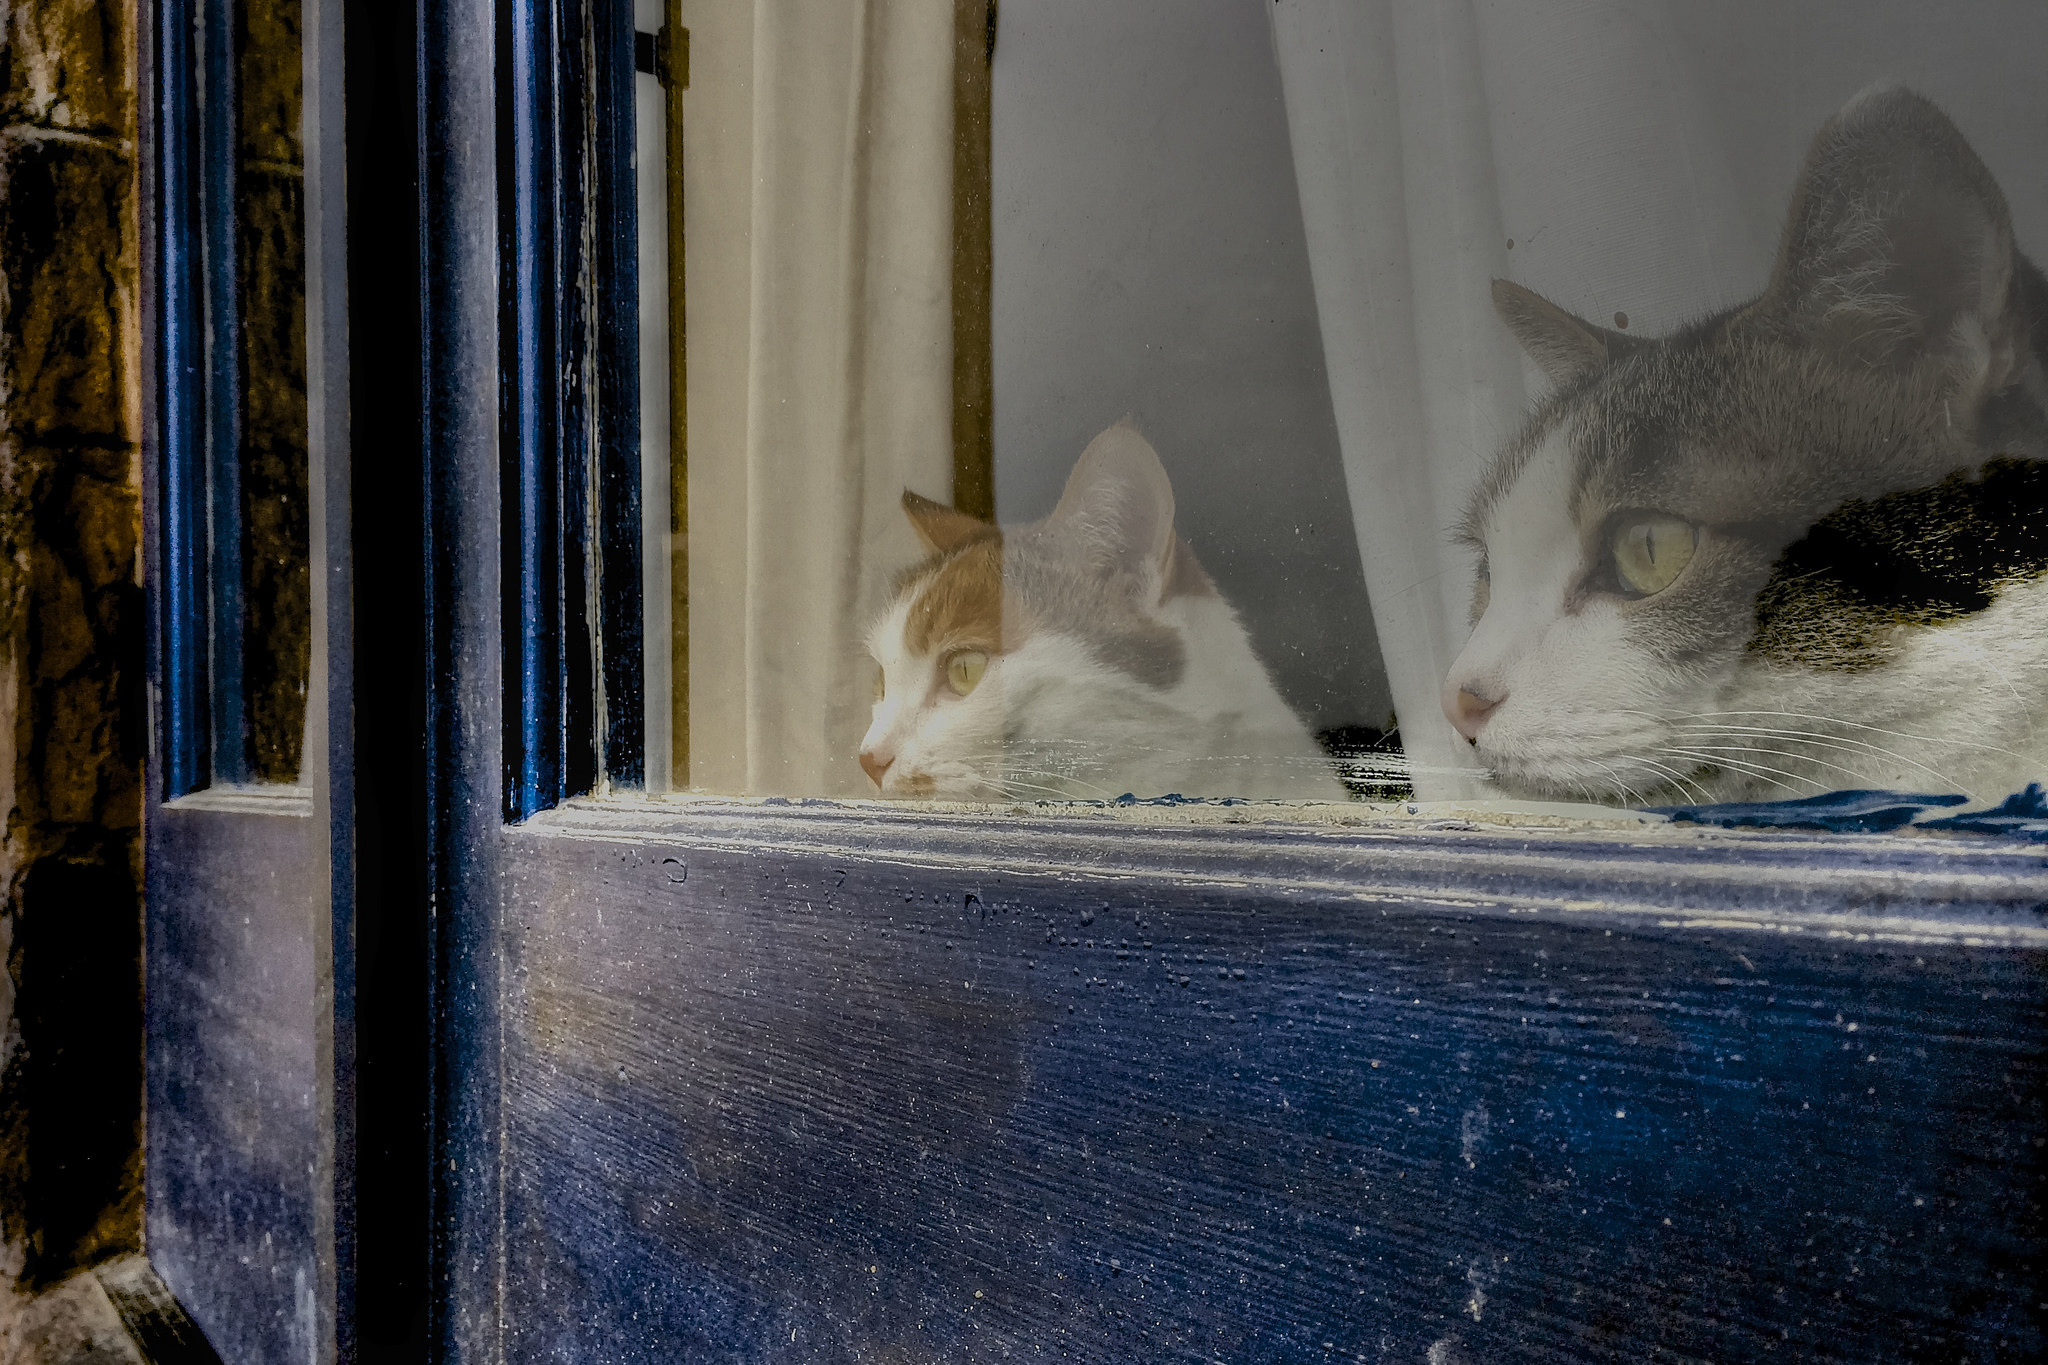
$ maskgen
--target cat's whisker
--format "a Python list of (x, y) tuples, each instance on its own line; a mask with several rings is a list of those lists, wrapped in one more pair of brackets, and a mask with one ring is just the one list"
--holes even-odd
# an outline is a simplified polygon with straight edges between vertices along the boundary
[(1677, 764), (1665, 764), (1661, 766), (1675, 774), (1680, 784), (1681, 793), (1688, 788), (1693, 792), (1693, 800), (1700, 804), (1711, 804), (1716, 798), (1714, 794), (1700, 778), (1697, 772), (1697, 760), (1690, 767)]
[(1833, 716), (1787, 711), (1724, 711), (1693, 713), (1675, 718), (1679, 720), (1710, 719), (1721, 717), (1754, 716), (1775, 717), (1810, 722), (1822, 725), (1837, 725), (1919, 744), (1930, 744), (1973, 749), (2006, 757), (2019, 758), (2025, 757), (2004, 747), (1954, 739), (1947, 739), (1887, 729)]
[[(1709, 745), (1693, 739), (1685, 743), (1703, 753), (1761, 753), (1829, 769), (1854, 782), (1875, 782), (1872, 776), (1859, 767), (1849, 767), (1790, 749), (1774, 749), (1753, 743), (1742, 743), (1738, 745)], [(1825, 787), (1817, 778), (1803, 778), (1807, 781)]]
[(1048, 773), (1026, 774), (1052, 779), (1046, 782), (1026, 782), (1012, 770), (1001, 781), (1001, 785), (1022, 790), (1035, 791), (1053, 799), (1109, 799), (1121, 793), (1113, 793), (1101, 786), (1068, 774)]
[(991, 784), (993, 788), (1004, 800), (1044, 802), (1066, 802), (1110, 799), (1102, 796), (1083, 795), (1065, 787), (1043, 784), (997, 781)]
[[(1625, 796), (1633, 806), (1647, 805), (1642, 794), (1633, 783), (1621, 777), (1612, 765), (1604, 765)], [(1588, 796), (1593, 794), (1588, 790)]]
[(1697, 725), (1680, 725), (1673, 728), (1690, 732), (1757, 735), (1767, 737), (1808, 740), (1850, 746), (1882, 756), (1895, 758), (1908, 762), (1912, 760), (1894, 750), (1846, 735), (1833, 734), (1822, 731), (1793, 729), (1784, 727), (1731, 725), (1724, 723)]
[[(1664, 779), (1666, 787), (1675, 798), (1686, 803), (1703, 804), (1706, 799), (1705, 793), (1693, 786), (1689, 786), (1683, 773), (1668, 766), (1634, 755), (1627, 755), (1628, 760), (1637, 766), (1646, 768)], [(1651, 796), (1655, 795), (1662, 789), (1651, 787)]]
[(1696, 804), (1712, 804), (1714, 796), (1703, 784), (1681, 767), (1656, 762), (1646, 758), (1639, 761), (1656, 771), (1664, 772), (1671, 776), (1679, 795)]
[[(1719, 751), (1696, 751), (1669, 745), (1664, 752), (1694, 759), (1698, 763), (1711, 763), (1717, 767), (1731, 767), (1789, 792), (1798, 792), (1798, 784), (1809, 784), (1815, 792), (1826, 792), (1827, 784), (1799, 776), (1781, 767), (1725, 756), (1731, 753), (1756, 753), (1750, 749), (1723, 749)], [(1779, 757), (1799, 757), (1790, 753)]]
[[(1591, 799), (1595, 789), (1593, 783), (1586, 779), (1575, 779), (1568, 784), (1568, 790), (1584, 799)], [(1595, 764), (1617, 790), (1626, 790), (1626, 784), (1616, 773), (1612, 765), (1604, 763)]]
[(1078, 768), (1074, 766), (1057, 767), (1024, 765), (1009, 760), (1004, 756), (998, 755), (976, 761), (987, 766), (1000, 768), (1004, 771), (1021, 775), (1054, 778), (1068, 778), (1078, 776)]
[[(1730, 759), (1715, 759), (1705, 755), (1691, 754), (1681, 750), (1667, 750), (1675, 755), (1724, 771), (1730, 770), (1768, 783), (1796, 797), (1802, 794), (1795, 775), (1777, 769)], [(1693, 804), (1710, 805), (1726, 797), (1704, 796)]]
[[(1596, 764), (1616, 789), (1633, 805), (1640, 806), (1645, 804), (1641, 795), (1632, 784), (1624, 779), (1615, 765), (1595, 760)], [(1572, 789), (1588, 801), (1598, 802), (1603, 794), (1595, 789), (1591, 782), (1580, 780), (1570, 784)]]
[(1683, 771), (1649, 757), (1630, 754), (1619, 755), (1621, 762), (1645, 767), (1670, 779), (1678, 793), (1697, 804), (1708, 804), (1712, 800), (1703, 786), (1691, 781)]
[[(1710, 747), (1714, 740), (1727, 741), (1724, 752), (1770, 754), (1838, 772), (1859, 783), (1876, 783), (1883, 780), (1864, 767), (1846, 760), (1891, 759), (1915, 767), (1937, 783), (1947, 784), (1949, 780), (1936, 770), (1905, 757), (1863, 747), (1835, 743), (1826, 739), (1788, 735), (1716, 732), (1711, 730), (1694, 730), (1684, 737), (1684, 742), (1695, 747)], [(1791, 750), (1770, 747), (1772, 743), (1805, 746)], [(1844, 762), (1830, 762), (1820, 754), (1833, 754)]]
[(999, 778), (990, 784), (1006, 800), (1019, 800), (1027, 796), (1033, 800), (1073, 800), (1073, 792), (1046, 782), (1019, 782), (1014, 778)]
[[(1734, 739), (1755, 737), (1810, 745), (1843, 753), (1864, 753), (1893, 760), (1918, 769), (1945, 787), (1957, 787), (1958, 783), (1940, 770), (1893, 750), (1849, 738), (1764, 727), (1704, 726), (1684, 727), (1679, 730), (1704, 736)], [(1859, 780), (1870, 780), (1866, 775), (1856, 774)], [(1804, 757), (1787, 753), (1786, 757)]]
[(1720, 738), (1739, 741), (1766, 740), (1804, 745), (1841, 754), (1887, 759), (1913, 767), (1942, 783), (1951, 780), (1940, 770), (1891, 749), (1841, 737), (1819, 735), (1808, 732), (1778, 730), (1762, 727), (1702, 727), (1680, 727), (1688, 734), (1705, 738)]
[(1809, 763), (1838, 772), (1859, 783), (1869, 781), (1868, 776), (1855, 770), (1795, 752), (1751, 746), (1723, 746), (1699, 745), (1691, 748), (1671, 746), (1668, 752), (1694, 757), (1700, 761), (1726, 766), (1741, 766), (1759, 776), (1769, 773), (1794, 781), (1811, 784), (1816, 792), (1828, 790), (1827, 783), (1753, 760), (1732, 759), (1726, 755), (1769, 755)]
[[(1888, 759), (1918, 770), (1945, 790), (1960, 790), (1965, 784), (1941, 769), (1893, 749), (1846, 736), (1770, 727), (1736, 727), (1722, 726), (1724, 730), (1743, 735), (1753, 734), (1764, 737), (1831, 748), (1844, 753), (1861, 752)], [(1984, 749), (1988, 752), (2005, 753), (2010, 751), (1955, 740), (1952, 745)], [(1944, 743), (1929, 737), (1908, 736), (1930, 745)], [(1831, 722), (1846, 725), (1852, 722)]]
[(1033, 769), (1013, 767), (1003, 775), (1011, 782), (1029, 782), (1035, 778), (1042, 784), (1059, 784), (1059, 782), (1076, 782), (1082, 786), (1093, 786), (1075, 774), (1064, 772), (1032, 772)]

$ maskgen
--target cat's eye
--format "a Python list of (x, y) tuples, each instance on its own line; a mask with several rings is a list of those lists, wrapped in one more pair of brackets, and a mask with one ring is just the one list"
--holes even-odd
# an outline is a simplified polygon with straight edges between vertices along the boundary
[(987, 668), (988, 655), (980, 651), (964, 651), (952, 656), (947, 662), (946, 671), (948, 685), (958, 695), (965, 696), (971, 693), (981, 680)]
[(886, 677), (884, 672), (879, 668), (875, 671), (872, 690), (874, 702), (879, 703), (884, 700), (886, 693)]
[(1698, 538), (1697, 528), (1683, 519), (1665, 514), (1643, 514), (1629, 517), (1617, 525), (1612, 535), (1611, 550), (1614, 569), (1621, 588), (1632, 595), (1647, 596), (1663, 591), (1673, 583), (1695, 555)]

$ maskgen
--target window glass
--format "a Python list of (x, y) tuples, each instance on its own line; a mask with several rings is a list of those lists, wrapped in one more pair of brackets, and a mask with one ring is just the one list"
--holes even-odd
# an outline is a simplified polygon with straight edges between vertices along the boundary
[(297, 0), (209, 0), (193, 7), (189, 24), (165, 25), (159, 56), (167, 118), (156, 168), (157, 266), (165, 296), (156, 341), (162, 469), (160, 525), (166, 785), (172, 797), (210, 786), (295, 783), (301, 764), (310, 660), (310, 600), (305, 260), (300, 14)]
[(222, 744), (242, 749), (244, 774), (250, 781), (295, 782), (301, 761), (310, 659), (310, 603), (304, 195), (304, 166), (301, 116), (303, 79), (298, 0), (244, 0), (238, 6), (236, 256), (240, 302), (241, 427), (238, 453), (241, 575), (243, 580), (241, 735), (224, 734)]
[(650, 526), (650, 723), (672, 786), (720, 792), (1021, 802), (1155, 797), (1564, 801), (1657, 808), (1886, 789), (1998, 801), (2048, 768), (2048, 477), (2048, 224), (2047, 9), (2011, 0), (1951, 12), (1908, 3), (1387, 6), (1318, 0), (890, 0), (797, 15), (779, 2), (643, 4), (642, 28), (689, 29), (690, 84), (643, 95), (641, 136), (644, 423)]
[(636, 0), (635, 140), (634, 145), (640, 320), (639, 408), (641, 444), (646, 683), (646, 786), (657, 791), (676, 785), (676, 774), (688, 774), (689, 633), (686, 628), (688, 596), (687, 517), (687, 427), (683, 402), (688, 349), (683, 343), (685, 294), (681, 281), (682, 178), (670, 168), (681, 166), (682, 85), (686, 75), (687, 48), (680, 23), (670, 23), (669, 0)]

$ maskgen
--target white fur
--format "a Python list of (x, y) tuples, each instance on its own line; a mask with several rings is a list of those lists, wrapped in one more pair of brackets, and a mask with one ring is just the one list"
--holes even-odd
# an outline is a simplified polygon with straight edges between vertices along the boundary
[(1486, 610), (1450, 673), (1451, 683), (1500, 702), (1477, 735), (1476, 754), (1511, 791), (1595, 799), (1705, 801), (1785, 798), (1847, 788), (1958, 791), (1989, 801), (2048, 774), (2048, 580), (2007, 585), (1984, 612), (1939, 625), (1900, 627), (1899, 653), (1881, 668), (1857, 672), (1771, 663), (1743, 652), (1712, 673), (1688, 673), (1660, 659), (1630, 634), (1631, 602), (1597, 595), (1569, 613), (1565, 599), (1583, 563), (1579, 533), (1568, 516), (1572, 456), (1561, 433), (1540, 446), (1489, 519), (1490, 595)]
[[(1581, 569), (1581, 536), (1569, 513), (1573, 456), (1561, 429), (1534, 451), (1514, 484), (1493, 510), (1488, 537), (1490, 572), (1489, 604), (1449, 675), (1453, 684), (1500, 703), (1478, 735), (1477, 755), (1510, 789), (1580, 797), (1655, 790), (1670, 781), (1650, 752), (1660, 746), (1656, 718), (1683, 680), (1629, 640), (1622, 601), (1610, 599), (1591, 602), (1575, 614), (1566, 610), (1566, 596)], [(1707, 705), (1704, 692), (1688, 708)]]
[(1180, 597), (1162, 604), (1157, 616), (1182, 633), (1187, 663), (1178, 685), (1164, 691), (1097, 662), (1077, 637), (1043, 629), (1010, 652), (992, 657), (980, 684), (966, 698), (953, 695), (944, 682), (942, 658), (913, 654), (904, 641), (909, 602), (897, 602), (869, 634), (869, 648), (882, 670), (887, 686), (863, 743), (863, 751), (890, 760), (880, 787), (884, 796), (930, 796), (970, 800), (1107, 799), (1122, 795), (1345, 799), (1327, 759), (1275, 689), (1231, 608), (1217, 597)]
[(1931, 792), (1957, 791), (1988, 802), (2048, 777), (2048, 596), (2048, 579), (2009, 584), (1982, 612), (1940, 625), (1903, 628), (1900, 654), (1877, 673), (1787, 667), (1752, 667), (1720, 691), (1714, 710), (1730, 714), (1684, 720), (1679, 739), (1696, 752), (1704, 742), (1745, 750), (1732, 756), (1750, 770), (1727, 774), (1725, 789), (1758, 797), (1805, 795), (1821, 790), (1862, 787)]

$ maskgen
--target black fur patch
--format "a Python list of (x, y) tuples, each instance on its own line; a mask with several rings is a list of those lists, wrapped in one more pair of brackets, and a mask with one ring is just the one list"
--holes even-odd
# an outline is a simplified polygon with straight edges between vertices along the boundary
[(1756, 602), (1750, 651), (1784, 663), (1858, 671), (1879, 667), (1895, 653), (1908, 627), (1932, 625), (1969, 616), (1988, 607), (2001, 587), (2048, 573), (2048, 461), (2000, 458), (1986, 462), (1979, 478), (1960, 471), (1932, 486), (1846, 503), (1825, 517), (1782, 553)]

